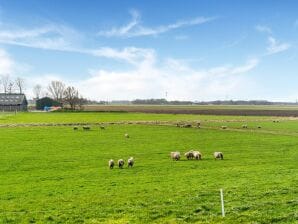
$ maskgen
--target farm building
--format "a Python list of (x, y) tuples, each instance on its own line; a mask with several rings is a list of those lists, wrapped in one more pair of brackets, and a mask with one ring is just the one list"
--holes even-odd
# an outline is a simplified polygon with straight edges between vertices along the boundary
[(0, 93), (0, 111), (27, 111), (27, 109), (28, 103), (25, 95), (23, 94), (18, 94), (12, 93), (10, 94)]

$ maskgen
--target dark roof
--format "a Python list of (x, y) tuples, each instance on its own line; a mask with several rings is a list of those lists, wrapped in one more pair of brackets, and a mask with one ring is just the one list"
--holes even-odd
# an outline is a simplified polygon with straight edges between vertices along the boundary
[(24, 94), (10, 94), (0, 93), (0, 105), (16, 105), (23, 104), (24, 100), (27, 105), (27, 101), (26, 98)]

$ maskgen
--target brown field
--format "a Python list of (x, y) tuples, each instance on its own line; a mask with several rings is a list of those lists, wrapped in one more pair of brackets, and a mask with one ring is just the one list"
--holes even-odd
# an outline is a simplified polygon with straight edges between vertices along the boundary
[(181, 114), (191, 114), (214, 115), (230, 115), (253, 116), (273, 116), (298, 117), (298, 106), (236, 106), (176, 106), (142, 105), (89, 105), (84, 107), (84, 111), (90, 111), (113, 112), (130, 112), (153, 113), (158, 113)]

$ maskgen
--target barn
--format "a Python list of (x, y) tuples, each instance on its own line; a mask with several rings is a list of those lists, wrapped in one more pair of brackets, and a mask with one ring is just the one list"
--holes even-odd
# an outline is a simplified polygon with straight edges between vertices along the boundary
[(12, 94), (0, 93), (0, 111), (27, 111), (27, 109), (28, 103), (25, 95), (24, 94), (10, 93)]

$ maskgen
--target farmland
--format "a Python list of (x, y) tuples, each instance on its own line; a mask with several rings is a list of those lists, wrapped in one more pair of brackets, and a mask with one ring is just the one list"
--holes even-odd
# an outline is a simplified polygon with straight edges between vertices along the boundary
[[(84, 112), (86, 113), (36, 113), (0, 114), (0, 223), (211, 223), (294, 223), (298, 217), (298, 168), (297, 164), (298, 154), (298, 119), (286, 117), (238, 116), (220, 116), (206, 115), (122, 113), (118, 112), (108, 113)], [(190, 160), (170, 161), (169, 152), (176, 150), (184, 152), (190, 149), (197, 149), (203, 153), (203, 161)], [(117, 168), (110, 170), (107, 165), (109, 159), (126, 159), (132, 155), (135, 159), (135, 168), (121, 170)], [(83, 131), (81, 127), (75, 132), (71, 126), (47, 126), (47, 124), (65, 124), (70, 125), (75, 123), (91, 125), (91, 131)], [(201, 121), (201, 128), (176, 128), (175, 122), (196, 122)], [(224, 189), (226, 212), (226, 218), (221, 217), (219, 189)], [(225, 160), (215, 161), (212, 157), (213, 151), (223, 151)], [(153, 125), (137, 124), (132, 121), (166, 121), (166, 123)], [(105, 123), (106, 129), (102, 130), (97, 126), (100, 122)], [(247, 124), (248, 129), (242, 129), (242, 124)], [(124, 138), (124, 133), (129, 133), (130, 138)], [(220, 129), (222, 125), (228, 126), (226, 130)], [(25, 124), (28, 126), (16, 126)]]

